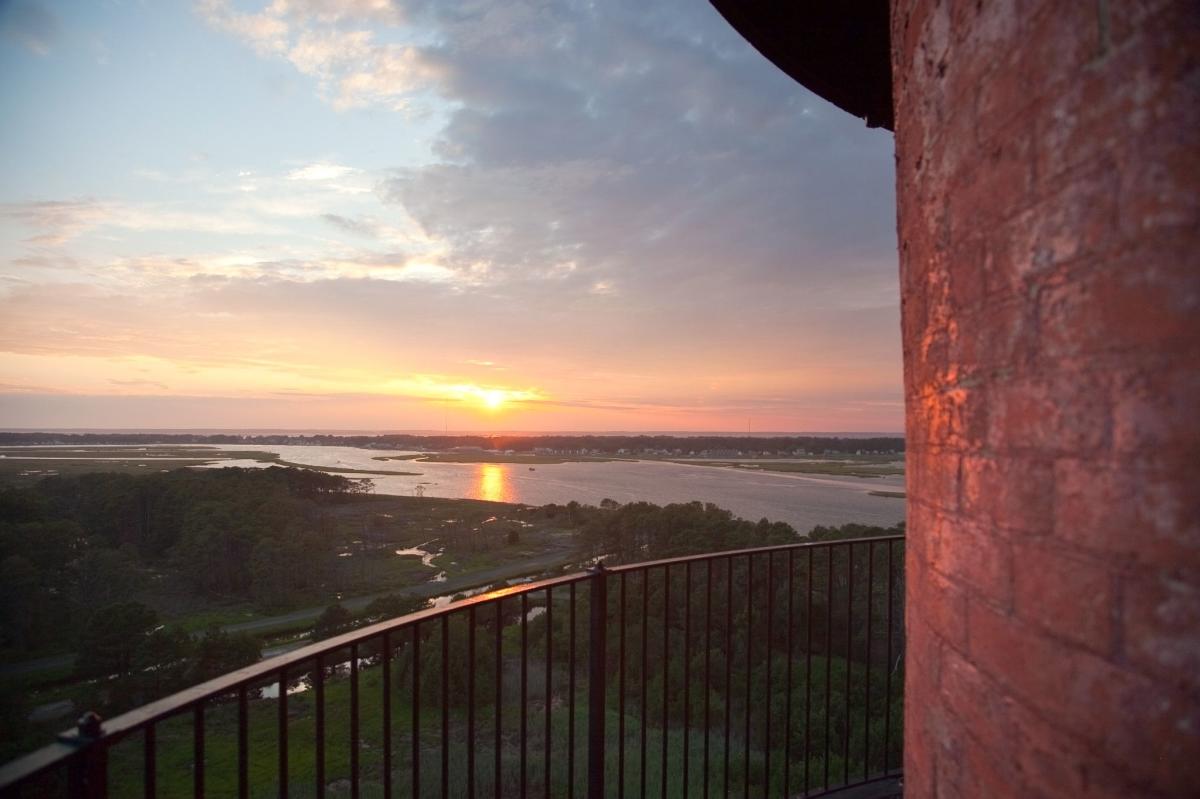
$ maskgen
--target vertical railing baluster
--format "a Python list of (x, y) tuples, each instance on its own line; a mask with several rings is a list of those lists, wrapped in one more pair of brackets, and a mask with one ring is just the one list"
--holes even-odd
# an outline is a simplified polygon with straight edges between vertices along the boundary
[(422, 796), (421, 785), (420, 707), (420, 621), (412, 624), (412, 650), (413, 666), (411, 724), (412, 728), (411, 745), (411, 773), (412, 795), (413, 799), (417, 799)]
[(357, 644), (352, 644), (350, 648), (350, 748), (349, 754), (350, 762), (350, 777), (351, 799), (358, 799), (360, 787), (359, 768), (359, 679), (358, 648)]
[(592, 570), (589, 655), (590, 659), (589, 679), (588, 748), (588, 799), (600, 799), (604, 796), (605, 770), (605, 731), (606, 665), (607, 571), (601, 562)]
[(765, 732), (764, 761), (764, 796), (770, 796), (771, 774), (770, 764), (771, 740), (771, 728), (772, 676), (774, 597), (775, 592), (774, 571), (774, 552), (768, 552), (768, 574), (767, 587), (768, 599), (765, 642), (766, 646), (766, 671), (765, 678), (766, 682), (764, 712), (765, 717), (764, 728)]
[(493, 765), (493, 787), (494, 799), (501, 799), (502, 793), (502, 699), (503, 677), (503, 649), (502, 645), (503, 627), (503, 598), (498, 598), (495, 602), (496, 608), (494, 638), (495, 650), (495, 715)]
[(733, 585), (733, 560), (732, 556), (726, 556), (727, 571), (726, 586), (726, 624), (724, 712), (724, 745), (723, 752), (724, 762), (723, 777), (724, 783), (723, 796), (730, 796), (731, 714), (733, 644), (732, 639), (733, 619), (732, 615)]
[(626, 586), (627, 572), (620, 573), (619, 620), (619, 641), (618, 690), (618, 787), (618, 799), (624, 799), (625, 791), (625, 756), (626, 742), (625, 738), (626, 696)]
[(528, 598), (528, 593), (521, 593), (521, 615), (520, 626), (521, 648), (520, 681), (520, 753), (519, 757), (520, 791), (521, 799), (525, 799), (527, 792), (527, 774), (528, 678), (528, 617), (529, 613)]
[(546, 587), (546, 637), (545, 670), (544, 725), (544, 797), (548, 799), (551, 795), (551, 756), (552, 752), (551, 739), (551, 721), (553, 654), (553, 639), (552, 588)]
[(713, 559), (709, 558), (706, 562), (705, 639), (705, 665), (704, 670), (705, 680), (704, 717), (703, 759), (703, 799), (708, 799), (709, 795), (710, 761), (710, 726), (711, 704), (711, 663), (712, 641), (712, 593)]
[(667, 799), (668, 769), (669, 715), (669, 671), (670, 653), (669, 642), (670, 620), (670, 564), (663, 567), (664, 583), (663, 624), (663, 645), (662, 662), (663, 688), (661, 759), (660, 769), (661, 775), (661, 799)]
[(785, 693), (786, 702), (785, 721), (784, 772), (783, 778), (784, 796), (791, 796), (790, 782), (792, 750), (793, 677), (794, 665), (794, 592), (795, 548), (788, 550), (788, 568), (787, 591), (788, 595), (787, 612), (787, 675)]
[(449, 687), (450, 675), (449, 652), (449, 613), (443, 613), (441, 617), (441, 745), (441, 791), (442, 799), (449, 799), (449, 755), (450, 745), (449, 722)]
[(392, 793), (392, 748), (391, 725), (391, 658), (392, 652), (389, 632), (384, 632), (382, 638), (381, 674), (382, 682), (381, 712), (382, 716), (382, 741), (383, 795), (384, 799), (391, 799)]
[(203, 702), (198, 702), (193, 709), (193, 793), (196, 799), (202, 799), (205, 793), (205, 729), (204, 706)]
[(682, 799), (688, 799), (689, 795), (690, 771), (690, 759), (689, 755), (690, 743), (690, 686), (692, 681), (690, 673), (691, 657), (691, 608), (692, 586), (692, 562), (688, 561), (685, 566), (684, 639), (684, 665), (683, 669), (684, 679), (684, 694), (683, 701), (684, 709), (683, 732), (683, 761), (682, 768), (683, 782)]
[(830, 716), (831, 706), (832, 635), (833, 581), (833, 546), (826, 548), (827, 560), (826, 624), (825, 659), (825, 724), (824, 743), (825, 747), (824, 764), (824, 786), (827, 791), (829, 787), (831, 720)]
[(648, 567), (641, 570), (642, 604), (641, 627), (641, 662), (640, 675), (641, 679), (640, 700), (640, 784), (639, 796), (643, 799), (646, 795), (647, 777), (647, 717), (648, 713), (647, 696), (648, 654), (648, 625), (649, 581), (650, 577)]
[(843, 755), (843, 784), (849, 784), (850, 762), (851, 699), (852, 689), (851, 675), (852, 671), (853, 625), (853, 566), (854, 544), (849, 543), (847, 553), (847, 606), (846, 629), (846, 648), (845, 711)]
[(278, 676), (278, 745), (279, 791), (280, 799), (287, 799), (288, 793), (288, 741), (287, 718), (287, 667), (280, 669)]
[(868, 547), (867, 595), (866, 600), (867, 613), (866, 626), (866, 648), (864, 732), (864, 756), (863, 779), (868, 779), (870, 775), (871, 693), (872, 641), (872, 626), (873, 616), (872, 612), (874, 561), (874, 542), (869, 542)]
[(324, 660), (323, 655), (318, 655), (314, 662), (315, 746), (314, 766), (315, 774), (315, 794), (318, 799), (323, 799), (325, 792), (325, 699)]
[(248, 693), (246, 683), (241, 683), (238, 688), (237, 743), (237, 767), (238, 793), (239, 799), (248, 799), (249, 793), (248, 764)]
[(804, 726), (805, 746), (804, 777), (804, 794), (808, 795), (810, 782), (811, 736), (812, 658), (812, 641), (814, 574), (814, 548), (809, 547), (807, 552), (808, 556), (806, 590), (806, 656), (805, 679), (805, 722)]
[(884, 739), (884, 759), (883, 770), (886, 774), (890, 767), (890, 726), (892, 697), (891, 682), (892, 664), (893, 614), (893, 594), (894, 590), (893, 577), (893, 541), (888, 540), (887, 545), (887, 567), (888, 571), (887, 594), (887, 641), (886, 645), (887, 661), (885, 673), (885, 716)]
[(150, 722), (145, 728), (144, 733), (143, 791), (145, 799), (155, 799), (157, 792), (156, 743), (156, 730), (154, 722)]
[(576, 662), (576, 582), (571, 582), (569, 589), (569, 636), (568, 645), (569, 649), (568, 712), (567, 773), (568, 799), (574, 799), (575, 793), (575, 748)]
[(743, 750), (743, 797), (749, 799), (751, 772), (750, 765), (751, 743), (751, 698), (752, 694), (753, 650), (753, 554), (748, 554), (746, 560), (746, 590), (747, 624), (745, 633), (746, 647), (746, 672), (744, 702), (745, 720)]
[(467, 687), (467, 731), (466, 735), (467, 755), (467, 764), (466, 791), (468, 799), (475, 799), (475, 778), (476, 718), (475, 714), (476, 692), (475, 683), (476, 677), (476, 608), (473, 604), (468, 610), (467, 618), (468, 622)]

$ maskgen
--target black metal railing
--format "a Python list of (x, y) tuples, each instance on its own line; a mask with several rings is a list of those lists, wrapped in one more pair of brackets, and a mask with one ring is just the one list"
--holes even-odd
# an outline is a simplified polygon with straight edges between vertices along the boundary
[(604, 568), (512, 587), (359, 629), (250, 666), (102, 722), (91, 714), (56, 743), (0, 768), (1, 796), (324, 796), (329, 793), (391, 797), (619, 797), (814, 796), (899, 775), (903, 633), (903, 537), (894, 536), (724, 552)]

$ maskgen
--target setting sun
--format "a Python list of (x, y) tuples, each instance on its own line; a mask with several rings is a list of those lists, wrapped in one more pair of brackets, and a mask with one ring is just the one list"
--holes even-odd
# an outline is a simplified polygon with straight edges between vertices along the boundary
[(486, 409), (493, 410), (497, 410), (504, 404), (505, 398), (503, 391), (493, 389), (481, 391), (480, 395), (480, 399)]

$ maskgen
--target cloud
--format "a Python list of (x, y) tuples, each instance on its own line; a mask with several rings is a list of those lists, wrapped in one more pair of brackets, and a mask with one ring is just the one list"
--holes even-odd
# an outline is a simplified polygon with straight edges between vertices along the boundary
[(373, 220), (365, 219), (355, 219), (331, 213), (321, 214), (322, 220), (345, 232), (369, 238), (377, 238), (380, 233), (380, 225)]
[(289, 28), (288, 23), (270, 9), (262, 13), (252, 14), (235, 12), (227, 0), (198, 0), (197, 10), (210, 25), (234, 35), (250, 44), (259, 53), (265, 55), (282, 53), (286, 50)]
[(476, 7), (462, 2), (408, 3), (403, 13), (428, 29), (422, 57), (439, 66), (433, 88), (454, 109), (435, 146), (442, 162), (393, 172), (381, 185), (380, 194), (448, 246), (443, 263), (459, 268), (486, 263), (489, 283), (572, 276), (581, 291), (602, 295), (619, 286), (623, 297), (657, 296), (700, 307), (791, 301), (798, 307), (886, 307), (897, 302), (891, 139), (823, 103), (764, 61), (707, 5), (682, 2), (654, 4), (616, 1), (590, 7), (517, 2)]
[(114, 385), (126, 388), (156, 388), (165, 391), (169, 390), (168, 386), (162, 382), (146, 380), (123, 380), (110, 378), (108, 382)]
[(411, 98), (437, 77), (437, 64), (425, 58), (422, 49), (405, 43), (376, 41), (374, 32), (366, 28), (346, 28), (345, 24), (398, 23), (401, 18), (397, 5), (385, 0), (276, 0), (258, 13), (242, 13), (234, 10), (226, 0), (202, 0), (196, 8), (209, 24), (250, 44), (260, 55), (283, 57), (303, 74), (316, 79), (321, 95), (339, 111), (377, 104), (396, 110), (407, 109)]
[(120, 202), (83, 198), (72, 200), (58, 200), (0, 204), (0, 219), (10, 219), (40, 232), (26, 240), (33, 244), (60, 245), (90, 230), (108, 227), (139, 231), (187, 231), (228, 234), (265, 234), (282, 232), (262, 224), (233, 214), (228, 215), (168, 209), (158, 206), (129, 204)]
[(333, 180), (353, 174), (356, 170), (347, 166), (325, 163), (315, 163), (290, 171), (287, 176), (288, 180), (311, 181), (326, 181)]
[(0, 34), (9, 39), (25, 47), (39, 56), (46, 56), (59, 35), (60, 23), (57, 15), (45, 7), (44, 3), (27, 0), (8, 0), (0, 3)]
[(0, 218), (11, 219), (41, 231), (28, 241), (37, 244), (60, 244), (106, 221), (110, 217), (109, 209), (102, 203), (90, 198), (86, 199), (0, 204)]

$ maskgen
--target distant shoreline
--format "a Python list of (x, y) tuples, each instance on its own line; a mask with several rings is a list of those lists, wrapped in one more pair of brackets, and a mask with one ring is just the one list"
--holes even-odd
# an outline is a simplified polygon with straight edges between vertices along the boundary
[(489, 437), (507, 436), (518, 437), (590, 436), (594, 437), (637, 436), (690, 438), (699, 437), (740, 437), (763, 438), (789, 437), (844, 438), (904, 438), (904, 433), (896, 431), (761, 431), (748, 433), (744, 431), (624, 430), (591, 431), (585, 430), (469, 430), (391, 429), (289, 428), (101, 428), (79, 427), (0, 427), (0, 433), (29, 434), (157, 435), (291, 436), (341, 436), (350, 437), (407, 436), (430, 437), (460, 436)]
[(185, 432), (72, 432), (48, 430), (10, 431), (0, 432), (0, 447), (35, 446), (169, 445), (267, 446), (340, 446), (379, 450), (451, 453), (467, 450), (552, 457), (577, 456), (593, 458), (638, 457), (727, 459), (741, 457), (800, 457), (816, 455), (900, 455), (906, 450), (903, 436), (852, 434), (817, 434), (795, 435), (735, 434), (659, 435), (642, 434), (422, 435), (396, 433), (363, 435)]

